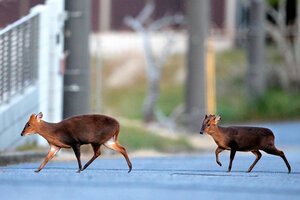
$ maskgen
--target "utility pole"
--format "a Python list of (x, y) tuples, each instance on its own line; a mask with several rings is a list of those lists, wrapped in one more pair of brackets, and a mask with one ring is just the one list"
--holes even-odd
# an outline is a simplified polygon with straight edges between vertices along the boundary
[(85, 114), (90, 113), (90, 66), (89, 43), (90, 24), (91, 0), (65, 0), (65, 8), (68, 13), (68, 18), (65, 25), (65, 51), (69, 51), (69, 55), (66, 60), (66, 66), (64, 78), (64, 103), (63, 114), (64, 118), (69, 117), (74, 115)]
[(246, 81), (247, 95), (248, 99), (252, 100), (259, 97), (264, 93), (265, 89), (265, 74), (264, 59), (265, 37), (264, 23), (265, 19), (265, 0), (250, 0), (249, 19), (249, 28), (247, 36), (247, 66)]
[(185, 121), (186, 127), (190, 130), (195, 131), (200, 130), (200, 124), (206, 112), (206, 70), (205, 66), (206, 44), (206, 37), (208, 28), (209, 14), (209, 1), (203, 0), (188, 0), (187, 3), (187, 15), (188, 29), (189, 39), (188, 43), (187, 66), (187, 72), (185, 94)]

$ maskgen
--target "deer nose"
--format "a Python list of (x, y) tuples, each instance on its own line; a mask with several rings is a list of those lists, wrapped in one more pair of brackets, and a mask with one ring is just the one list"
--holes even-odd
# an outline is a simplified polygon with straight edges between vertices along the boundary
[(204, 130), (203, 126), (202, 128), (201, 126), (200, 133), (201, 134), (203, 134)]

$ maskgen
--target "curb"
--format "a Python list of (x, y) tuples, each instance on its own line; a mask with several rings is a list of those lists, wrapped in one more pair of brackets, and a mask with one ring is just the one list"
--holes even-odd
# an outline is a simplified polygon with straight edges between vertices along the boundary
[(14, 152), (4, 153), (0, 154), (0, 166), (6, 166), (8, 165), (21, 163), (28, 162), (35, 162), (39, 161), (44, 158), (48, 154), (44, 152), (39, 152), (29, 151), (27, 152)]

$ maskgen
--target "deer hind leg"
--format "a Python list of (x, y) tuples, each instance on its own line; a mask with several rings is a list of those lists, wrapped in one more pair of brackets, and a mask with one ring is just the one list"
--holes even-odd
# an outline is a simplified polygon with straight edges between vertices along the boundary
[(125, 148), (120, 145), (116, 140), (116, 138), (111, 138), (111, 139), (107, 141), (104, 145), (105, 146), (110, 149), (120, 152), (125, 158), (127, 162), (129, 169), (128, 174), (132, 169), (132, 165), (128, 156)]
[(288, 173), (292, 172), (291, 171), (291, 168), (289, 163), (286, 158), (284, 152), (279, 150), (274, 146), (272, 147), (267, 149), (263, 149), (266, 153), (279, 156), (283, 159), (288, 169)]
[(218, 147), (215, 152), (216, 158), (217, 165), (218, 163), (221, 167), (223, 165), (220, 163), (218, 154), (222, 152), (224, 149), (223, 149), (219, 147)]
[(100, 146), (102, 145), (98, 144), (92, 144), (93, 149), (94, 153), (93, 157), (85, 164), (82, 170), (82, 171), (86, 169), (95, 159), (101, 155)]
[(236, 150), (232, 149), (230, 153), (230, 162), (227, 172), (230, 172), (232, 167), (232, 163), (235, 155), (236, 154)]
[(50, 149), (47, 156), (46, 157), (44, 161), (41, 165), (37, 170), (34, 171), (37, 172), (38, 172), (42, 170), (44, 166), (48, 163), (48, 160), (49, 162), (60, 149), (61, 148), (53, 145), (52, 146), (51, 144)]
[(259, 160), (261, 158), (262, 154), (257, 150), (258, 151), (251, 151), (256, 157), (256, 159), (253, 163), (248, 170), (248, 172), (252, 172), (251, 171), (256, 164)]
[(80, 172), (82, 169), (81, 161), (80, 156), (80, 145), (75, 145), (72, 147), (77, 159), (78, 163), (78, 168), (79, 166), (77, 173), (81, 173)]

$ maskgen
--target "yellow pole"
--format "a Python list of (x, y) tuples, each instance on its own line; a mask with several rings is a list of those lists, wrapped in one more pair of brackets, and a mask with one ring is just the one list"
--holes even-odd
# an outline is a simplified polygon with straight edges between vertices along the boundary
[(215, 59), (214, 46), (214, 42), (212, 38), (209, 38), (207, 44), (206, 63), (206, 76), (207, 84), (206, 85), (207, 93), (206, 103), (207, 107), (207, 113), (210, 114), (215, 114), (216, 110), (216, 101), (215, 82)]

